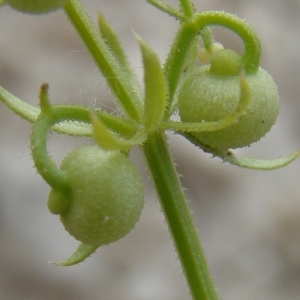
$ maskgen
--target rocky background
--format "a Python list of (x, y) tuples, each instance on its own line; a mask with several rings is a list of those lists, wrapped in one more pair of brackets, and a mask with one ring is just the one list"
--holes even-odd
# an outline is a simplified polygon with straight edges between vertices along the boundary
[[(0, 299), (45, 300), (51, 299), (78, 300), (85, 299), (96, 300), (186, 300), (191, 299), (162, 213), (139, 149), (133, 151), (132, 157), (143, 174), (146, 187), (146, 205), (140, 221), (132, 232), (125, 238), (116, 243), (100, 248), (94, 256), (78, 266), (66, 268), (54, 266), (46, 262), (64, 259), (74, 251), (78, 243), (65, 232), (57, 217), (49, 213), (46, 206), (48, 187), (34, 169), (29, 149), (30, 124), (16, 116), (0, 104)], [(255, 299), (274, 300), (297, 300), (300, 296), (300, 210), (299, 161), (281, 170), (270, 172), (258, 172), (241, 169), (222, 163), (197, 149), (182, 138), (170, 134), (170, 142), (195, 219), (221, 299), (228, 300), (251, 300)], [(17, 96), (34, 105), (38, 104), (37, 93), (42, 82), (49, 82), (52, 101), (56, 103), (78, 103), (109, 110), (115, 109), (110, 92), (78, 37), (62, 11), (40, 16), (24, 15), (2, 6), (0, 13), (0, 84)], [(252, 1), (218, 0), (203, 1), (195, 0), (198, 10), (223, 10), (236, 14), (253, 25), (261, 39), (263, 50), (262, 66), (272, 74), (278, 85), (281, 101), (281, 111), (278, 121), (266, 138), (252, 146), (239, 152), (259, 158), (273, 158), (290, 153), (300, 146), (299, 70), (300, 66), (299, 54), (300, 0), (285, 1), (275, 0)], [(142, 78), (142, 67), (140, 51), (132, 33), (132, 28), (156, 49), (163, 62), (177, 28), (176, 21), (140, 0), (83, 0), (84, 5), (96, 21), (97, 10), (101, 10), (120, 35), (137, 75)], [(49, 140), (49, 151), (58, 162), (72, 149), (88, 140), (76, 140), (53, 134)], [(243, 52), (242, 44), (236, 36), (224, 29), (216, 28), (215, 35), (225, 46)], [(169, 3), (176, 5), (176, 0)]]

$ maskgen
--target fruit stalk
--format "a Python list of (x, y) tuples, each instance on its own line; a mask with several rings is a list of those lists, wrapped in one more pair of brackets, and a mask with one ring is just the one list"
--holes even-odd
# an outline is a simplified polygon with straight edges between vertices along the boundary
[(173, 237), (174, 243), (186, 277), (193, 299), (210, 300), (217, 300), (218, 298), (208, 266), (203, 249), (200, 243), (182, 187), (164, 135), (162, 132), (156, 132), (149, 135), (148, 139), (143, 146), (143, 151), (145, 155), (161, 204), (163, 210), (171, 233)]

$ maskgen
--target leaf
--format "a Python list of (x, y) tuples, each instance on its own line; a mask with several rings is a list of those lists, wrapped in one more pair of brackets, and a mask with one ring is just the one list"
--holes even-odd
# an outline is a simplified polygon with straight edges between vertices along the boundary
[[(0, 99), (8, 108), (21, 117), (26, 120), (30, 122), (35, 122), (41, 112), (40, 108), (32, 106), (13, 95), (6, 90), (0, 86)], [(78, 136), (91, 136), (91, 124), (81, 122), (73, 121), (71, 122), (63, 122), (54, 126), (53, 129), (58, 132), (71, 135)]]
[(126, 54), (120, 41), (117, 35), (113, 29), (100, 12), (98, 15), (98, 25), (102, 36), (108, 46), (121, 66), (123, 71), (130, 82), (132, 88), (137, 95), (142, 98), (141, 88), (139, 83), (136, 78), (136, 77), (131, 68)]
[(70, 266), (81, 263), (82, 262), (97, 250), (98, 246), (83, 244), (85, 243), (81, 243), (75, 252), (68, 258), (62, 261), (56, 262), (49, 262), (56, 265), (63, 266)]
[(14, 112), (23, 118), (31, 122), (34, 122), (37, 118), (40, 113), (40, 109), (36, 107), (30, 105), (16, 97), (0, 86), (0, 100), (9, 108)]
[(234, 165), (244, 168), (258, 170), (272, 170), (284, 167), (292, 162), (300, 156), (300, 150), (294, 152), (287, 156), (282, 157), (275, 159), (267, 160), (257, 159), (246, 157), (240, 155), (236, 155), (230, 151), (227, 152), (222, 155), (217, 155), (221, 158), (226, 162), (228, 162)]
[(91, 118), (93, 126), (93, 136), (98, 145), (102, 148), (106, 150), (128, 150), (137, 144), (142, 144), (146, 137), (141, 131), (139, 132), (130, 139), (126, 139), (121, 136), (119, 136), (110, 131), (106, 125), (99, 119), (93, 110), (91, 113)]
[(178, 11), (171, 6), (162, 2), (159, 0), (147, 0), (147, 2), (151, 4), (155, 7), (164, 12), (165, 12), (171, 16), (181, 21), (182, 22), (187, 21), (188, 19), (184, 14), (179, 11)]
[(144, 68), (145, 97), (144, 102), (144, 127), (146, 131), (155, 130), (157, 126), (163, 117), (166, 108), (167, 98), (167, 86), (163, 71), (163, 69), (161, 68), (159, 60), (156, 54), (141, 38), (136, 35), (138, 41), (142, 52)]
[(246, 80), (242, 74), (240, 77), (240, 99), (238, 104), (235, 110), (230, 114), (221, 120), (208, 122), (201, 122), (183, 123), (179, 122), (169, 121), (164, 122), (162, 128), (176, 131), (185, 132), (191, 132), (196, 133), (217, 131), (229, 126), (238, 120), (241, 116), (245, 114), (247, 110), (250, 106), (252, 102), (251, 91), (249, 86)]
[(105, 42), (105, 40), (98, 31), (95, 25), (79, 1), (71, 1), (63, 8), (67, 16), (68, 16), (94, 60), (98, 68), (101, 72), (106, 81), (106, 82), (116, 98), (120, 107), (127, 116), (133, 120), (139, 122), (142, 120), (142, 115), (143, 109), (142, 104), (142, 100), (133, 90), (129, 79), (125, 72), (123, 72), (122, 67), (109, 47)]
[[(8, 108), (21, 117), (26, 120), (30, 122), (35, 122), (37, 119), (41, 111), (40, 108), (31, 105), (13, 95), (6, 90), (0, 86), (0, 99)], [(132, 121), (127, 119), (123, 119), (117, 116), (101, 111), (97, 111), (97, 115), (101, 118), (102, 122), (107, 125), (110, 129), (123, 135), (127, 137), (131, 137), (136, 131), (136, 124)], [(91, 124), (81, 120), (78, 117), (78, 121), (74, 120), (67, 120), (53, 126), (53, 130), (60, 133), (67, 134), (73, 136), (92, 136), (92, 126)], [(82, 106), (67, 105), (63, 106), (58, 106), (70, 111), (75, 110), (74, 116), (85, 114), (89, 115), (89, 109)]]
[(95, 111), (96, 114), (101, 120), (110, 130), (123, 136), (127, 138), (131, 137), (135, 134), (137, 130), (137, 123), (129, 119), (124, 119), (118, 116), (105, 112), (98, 110)]
[(103, 38), (105, 39), (105, 43), (109, 46), (111, 50), (115, 55), (116, 58), (122, 66), (128, 66), (129, 64), (127, 58), (127, 57), (121, 43), (117, 35), (113, 29), (109, 24), (102, 13), (98, 12), (98, 23), (99, 29)]
[(185, 136), (188, 140), (196, 146), (200, 148), (205, 152), (211, 153), (212, 155), (220, 158), (224, 161), (236, 166), (249, 169), (266, 171), (278, 169), (284, 167), (292, 162), (300, 156), (300, 149), (294, 152), (289, 155), (275, 159), (268, 160), (251, 158), (239, 155), (234, 154), (231, 150), (221, 150), (215, 149), (209, 146), (204, 144), (195, 136), (189, 133), (182, 133), (181, 135)]

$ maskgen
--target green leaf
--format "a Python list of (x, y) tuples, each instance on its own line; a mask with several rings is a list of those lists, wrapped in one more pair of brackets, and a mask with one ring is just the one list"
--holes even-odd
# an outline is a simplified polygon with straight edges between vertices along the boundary
[(40, 109), (36, 107), (30, 105), (20, 99), (16, 97), (0, 86), (0, 100), (10, 109), (21, 117), (31, 122), (34, 122), (37, 118), (40, 113)]
[[(32, 106), (20, 99), (10, 93), (2, 87), (0, 85), (0, 99), (8, 108), (21, 117), (26, 120), (30, 122), (35, 122), (37, 119), (41, 111), (40, 108)], [(83, 122), (71, 121), (73, 122), (64, 122), (56, 125), (52, 128), (58, 132), (75, 136), (90, 136), (92, 131), (90, 130), (92, 129), (91, 125)]]
[(223, 161), (228, 162), (234, 165), (244, 168), (258, 170), (272, 170), (284, 167), (292, 162), (300, 156), (300, 150), (294, 152), (287, 156), (281, 157), (276, 159), (268, 160), (256, 159), (234, 154), (230, 151), (227, 152), (222, 155), (218, 155), (219, 157), (223, 159)]
[(117, 35), (113, 29), (107, 21), (102, 13), (98, 12), (98, 24), (101, 34), (104, 39), (106, 44), (110, 47), (111, 51), (115, 54), (115, 56), (119, 62), (122, 66), (128, 66), (129, 64), (126, 55)]
[(98, 110), (95, 111), (96, 114), (101, 120), (110, 130), (123, 136), (127, 138), (131, 138), (137, 131), (137, 123), (129, 119), (125, 119), (118, 117), (120, 116), (113, 115), (109, 113)]
[(82, 40), (88, 49), (95, 62), (115, 96), (118, 103), (125, 114), (133, 120), (140, 122), (142, 119), (142, 99), (136, 94), (126, 73), (127, 72), (123, 72), (122, 67), (100, 33), (82, 5), (79, 0), (71, 0), (64, 6), (64, 10), (70, 21), (76, 29)]
[(159, 59), (156, 54), (140, 37), (136, 36), (141, 48), (143, 58), (144, 70), (145, 93), (144, 108), (144, 127), (146, 131), (155, 130), (157, 126), (162, 119), (166, 108), (167, 98), (167, 86), (163, 71), (160, 65)]
[(284, 167), (292, 162), (300, 156), (300, 149), (294, 152), (289, 155), (275, 159), (268, 160), (251, 158), (239, 155), (234, 154), (231, 150), (223, 150), (215, 149), (209, 146), (204, 144), (195, 136), (189, 133), (182, 133), (181, 135), (185, 136), (188, 140), (196, 146), (200, 148), (205, 152), (210, 153), (214, 156), (221, 158), (225, 162), (227, 162), (233, 165), (243, 168), (266, 171), (278, 169)]
[(238, 120), (241, 116), (245, 114), (247, 110), (250, 106), (252, 102), (251, 91), (249, 86), (244, 76), (242, 74), (240, 77), (240, 99), (238, 104), (235, 110), (230, 114), (221, 120), (208, 122), (200, 122), (184, 123), (171, 121), (167, 121), (162, 124), (162, 128), (176, 131), (185, 132), (191, 132), (196, 133), (217, 131), (229, 126)]
[(98, 145), (102, 148), (106, 150), (128, 150), (135, 145), (143, 143), (146, 137), (147, 136), (140, 131), (130, 139), (123, 138), (122, 136), (117, 135), (110, 131), (106, 125), (99, 119), (93, 110), (91, 113), (91, 119), (93, 126), (93, 136)]
[[(89, 110), (87, 107), (70, 105), (66, 105), (64, 106), (58, 106), (67, 111), (76, 118), (77, 117), (78, 121), (74, 120), (68, 122), (67, 120), (53, 126), (53, 130), (60, 133), (67, 134), (73, 136), (92, 136), (92, 125), (88, 122), (82, 122), (82, 116), (84, 115), (88, 116), (85, 119), (89, 120)], [(16, 97), (0, 86), (0, 100), (10, 109), (18, 115), (24, 119), (30, 122), (35, 122), (37, 119), (41, 111), (40, 108), (32, 106), (20, 99)], [(97, 111), (97, 115), (101, 118), (102, 122), (108, 126), (111, 130), (120, 134), (126, 137), (132, 137), (136, 132), (137, 128), (136, 123), (132, 121), (127, 119), (123, 119), (117, 116), (101, 111)]]
[(147, 0), (148, 4), (149, 3), (160, 10), (181, 21), (182, 22), (187, 21), (188, 19), (184, 14), (179, 11), (178, 11), (171, 6), (162, 2), (159, 0)]
[(97, 250), (98, 246), (90, 245), (85, 244), (81, 243), (75, 252), (68, 258), (62, 261), (56, 262), (50, 262), (56, 265), (63, 266), (71, 266), (79, 263), (82, 262)]
[(107, 45), (111, 51), (114, 55), (116, 59), (122, 67), (122, 70), (125, 74), (130, 82), (132, 88), (137, 95), (142, 99), (141, 87), (135, 76), (127, 58), (127, 56), (119, 39), (116, 33), (100, 12), (98, 15), (98, 24), (101, 34)]

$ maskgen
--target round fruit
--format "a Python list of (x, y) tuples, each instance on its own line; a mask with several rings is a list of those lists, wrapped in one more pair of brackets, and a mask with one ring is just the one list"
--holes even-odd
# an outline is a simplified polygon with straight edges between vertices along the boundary
[(138, 221), (144, 204), (144, 196), (142, 180), (138, 172), (135, 167), (126, 156), (117, 151), (107, 151), (103, 150), (97, 146), (85, 146), (75, 150), (67, 155), (61, 164), (60, 169), (67, 172), (72, 192), (67, 197), (53, 189), (50, 193), (48, 201), (48, 205), (51, 211), (55, 212), (54, 206), (58, 203), (69, 203), (66, 209), (63, 204), (64, 209), (60, 214), (62, 222), (68, 232), (78, 240), (86, 244), (95, 245), (109, 244), (125, 236), (135, 225)]
[(17, 10), (25, 13), (40, 14), (49, 12), (63, 7), (69, 0), (4, 0), (3, 3), (8, 5)]
[[(228, 53), (227, 51), (225, 63), (222, 59), (214, 61), (212, 60), (211, 65), (207, 65), (197, 69), (183, 84), (179, 93), (178, 100), (179, 113), (182, 122), (207, 122), (220, 120), (233, 112), (236, 108), (240, 98), (239, 74), (240, 70), (238, 59), (233, 59), (231, 64), (232, 55), (228, 60)], [(237, 122), (221, 130), (210, 132), (193, 133), (203, 144), (218, 149), (238, 148), (247, 146), (263, 137), (270, 129), (275, 122), (279, 111), (279, 99), (276, 85), (270, 75), (264, 70), (260, 68), (255, 74), (244, 75), (251, 90), (252, 103), (246, 113)]]

